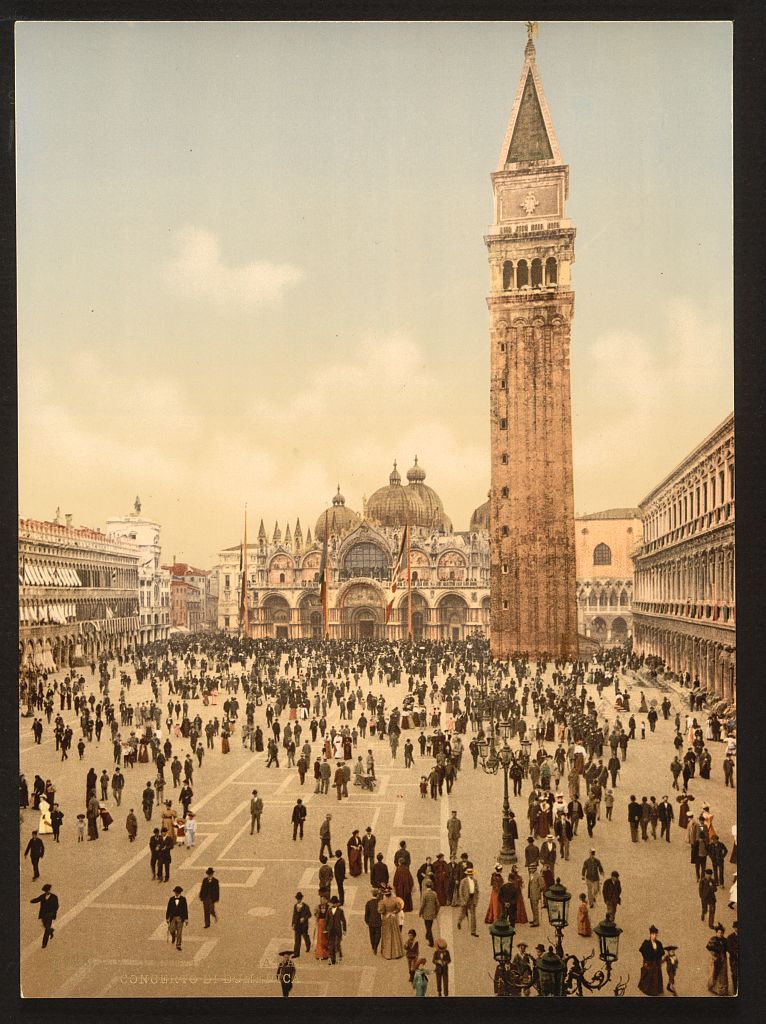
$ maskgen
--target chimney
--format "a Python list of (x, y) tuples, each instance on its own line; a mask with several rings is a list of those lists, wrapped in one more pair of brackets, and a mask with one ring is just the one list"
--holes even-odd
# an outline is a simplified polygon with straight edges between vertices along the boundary
[(65, 520), (66, 526), (71, 528), (72, 524), (72, 520), (73, 518), (72, 514), (65, 514)]

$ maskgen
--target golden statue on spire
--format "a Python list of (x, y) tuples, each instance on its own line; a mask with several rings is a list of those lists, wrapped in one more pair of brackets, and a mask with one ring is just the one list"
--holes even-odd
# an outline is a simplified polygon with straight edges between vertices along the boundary
[(528, 40), (532, 41), (537, 34), (538, 30), (538, 21), (526, 21), (526, 25), (528, 36)]

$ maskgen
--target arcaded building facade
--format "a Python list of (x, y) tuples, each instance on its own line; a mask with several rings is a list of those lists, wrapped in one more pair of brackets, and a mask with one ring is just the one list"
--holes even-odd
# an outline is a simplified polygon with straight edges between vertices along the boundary
[(570, 380), (570, 332), (575, 299), (571, 284), (575, 230), (566, 214), (570, 170), (562, 161), (537, 66), (532, 38), (527, 43), (519, 84), (496, 172), (492, 174), (495, 219), (485, 238), (490, 264), (489, 308), (491, 365), (490, 398), (491, 482), (490, 512), (491, 646), (494, 657), (507, 658), (515, 652), (545, 653), (571, 658), (578, 654)]
[(643, 514), (643, 541), (635, 555), (634, 644), (637, 652), (660, 656), (669, 670), (698, 678), (703, 687), (727, 700), (736, 701), (735, 501), (734, 414), (730, 415), (667, 476), (639, 505)]
[(57, 667), (82, 666), (104, 655), (111, 656), (137, 646), (140, 634), (139, 577), (139, 552), (134, 543), (83, 527), (73, 527), (69, 515), (62, 524), (58, 521), (18, 520), (19, 587), (19, 655), (21, 668), (41, 668), (51, 670)]

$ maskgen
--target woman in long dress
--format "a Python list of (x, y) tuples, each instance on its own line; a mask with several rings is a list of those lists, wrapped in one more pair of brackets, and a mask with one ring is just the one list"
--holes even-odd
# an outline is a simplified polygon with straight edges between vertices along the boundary
[(42, 795), (39, 802), (39, 808), (40, 816), (37, 830), (39, 835), (52, 834), (51, 811), (51, 807), (46, 798)]
[(176, 830), (175, 826), (176, 816), (175, 812), (170, 801), (166, 801), (161, 817), (161, 827), (167, 829), (167, 834), (171, 839), (172, 846), (175, 847), (176, 843)]
[(385, 887), (383, 898), (378, 902), (378, 910), (381, 916), (381, 956), (385, 959), (398, 959), (404, 957), (404, 951), (398, 921), (400, 911), (402, 911), (404, 906), (403, 901), (392, 893), (391, 887)]
[(329, 942), (326, 932), (326, 920), (329, 904), (325, 898), (320, 898), (319, 904), (315, 910), (314, 915), (316, 924), (315, 931), (315, 949), (314, 954), (317, 959), (322, 960), (326, 960), (330, 957)]
[(226, 754), (230, 752), (230, 747), (229, 738), (230, 734), (225, 728), (222, 733), (221, 744), (222, 753)]
[(359, 835), (358, 830), (354, 830), (352, 835), (347, 844), (347, 848), (349, 871), (349, 876), (356, 877), (362, 874), (362, 843)]
[(638, 987), (646, 996), (663, 996), (664, 987), (662, 971), (662, 962), (664, 955), (664, 948), (657, 938), (657, 929), (651, 926), (649, 938), (644, 940), (639, 949), (642, 960), (642, 965)]
[(493, 924), (502, 914), (499, 892), (504, 880), (501, 871), (500, 866), (496, 865), (490, 879), (490, 887), (491, 889), (489, 902), (484, 921), (487, 924)]
[(394, 875), (393, 882), (393, 888), (396, 895), (402, 901), (404, 912), (410, 912), (413, 910), (412, 893), (414, 886), (414, 881), (411, 872), (404, 862), (400, 862)]
[(449, 864), (444, 860), (444, 855), (439, 853), (433, 867), (433, 881), (434, 887), (440, 906), (445, 906), (448, 902), (448, 883), (450, 871)]
[(515, 920), (516, 924), (528, 924), (528, 918), (523, 897), (523, 891), (524, 881), (514, 865), (511, 870), (509, 878), (509, 883), (513, 885), (516, 891), (516, 916)]
[(729, 995), (727, 956), (727, 945), (725, 937), (725, 930), (722, 924), (717, 924), (715, 934), (707, 943), (706, 948), (711, 955), (707, 985), (708, 991), (715, 995), (725, 996)]

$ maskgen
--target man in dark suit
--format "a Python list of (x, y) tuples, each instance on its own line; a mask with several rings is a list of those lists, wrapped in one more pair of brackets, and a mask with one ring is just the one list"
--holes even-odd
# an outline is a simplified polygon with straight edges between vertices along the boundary
[(304, 834), (304, 825), (307, 815), (307, 810), (300, 797), (298, 798), (296, 804), (293, 809), (291, 818), (293, 829), (293, 841), (295, 841), (299, 835), (302, 841)]
[(667, 842), (670, 842), (670, 827), (671, 823), (674, 819), (674, 811), (672, 806), (669, 802), (667, 796), (664, 796), (661, 802), (658, 806), (658, 819), (660, 823), (661, 831), (660, 839), (664, 835)]
[(642, 816), (641, 806), (637, 801), (635, 795), (631, 795), (627, 810), (627, 814), (631, 838), (632, 842), (638, 842), (638, 831)]
[(342, 855), (342, 850), (336, 850), (335, 855), (337, 859), (334, 866), (334, 875), (338, 892), (338, 901), (341, 906), (344, 902), (344, 882), (346, 875), (346, 863)]
[(389, 879), (389, 870), (384, 861), (384, 857), (383, 853), (378, 853), (376, 857), (376, 861), (371, 870), (370, 875), (371, 884), (379, 888), (388, 883)]
[(54, 930), (52, 924), (57, 915), (59, 904), (57, 896), (51, 892), (51, 884), (45, 884), (42, 888), (42, 893), (38, 896), (29, 901), (40, 905), (39, 908), (38, 918), (42, 923), (44, 929), (42, 943), (42, 948), (46, 948), (49, 940), (54, 934)]
[(370, 941), (373, 954), (377, 954), (377, 950), (381, 939), (382, 922), (378, 907), (380, 896), (378, 889), (372, 889), (372, 898), (368, 900), (365, 906), (364, 919), (369, 931)]
[(158, 881), (169, 881), (169, 874), (172, 857), (171, 851), (173, 846), (173, 840), (167, 832), (167, 828), (163, 828), (160, 841), (157, 852), (157, 877)]
[(612, 871), (610, 877), (606, 879), (603, 884), (602, 893), (606, 908), (606, 912), (611, 915), (611, 921), (615, 920), (618, 906), (621, 902), (621, 885), (618, 872)]
[(362, 838), (363, 866), (363, 870), (368, 874), (374, 862), (376, 845), (376, 836), (372, 833), (372, 829), (368, 826)]
[(188, 908), (186, 898), (181, 895), (183, 891), (182, 887), (176, 886), (173, 891), (174, 895), (169, 899), (166, 912), (166, 918), (171, 938), (175, 941), (176, 949), (180, 951), (184, 926), (188, 920)]
[(204, 916), (204, 928), (209, 928), (211, 915), (217, 922), (216, 904), (219, 900), (220, 896), (220, 889), (218, 880), (214, 876), (214, 869), (210, 867), (206, 870), (206, 875), (201, 884), (199, 897), (203, 904)]
[(29, 854), (33, 868), (33, 880), (40, 878), (39, 867), (39, 862), (44, 856), (44, 844), (38, 835), (37, 830), (33, 830), (31, 836), (24, 853), (25, 859)]
[(330, 901), (330, 908), (327, 913), (325, 925), (330, 954), (330, 963), (335, 965), (337, 956), (342, 957), (342, 938), (347, 928), (346, 918), (343, 910), (339, 905), (339, 900), (337, 896), (333, 896)]
[(305, 942), (307, 952), (310, 951), (311, 945), (308, 929), (308, 922), (312, 915), (310, 909), (303, 901), (303, 893), (298, 891), (295, 895), (296, 902), (294, 906), (292, 918), (292, 926), (295, 937), (293, 956), (300, 957), (301, 939), (303, 938)]

